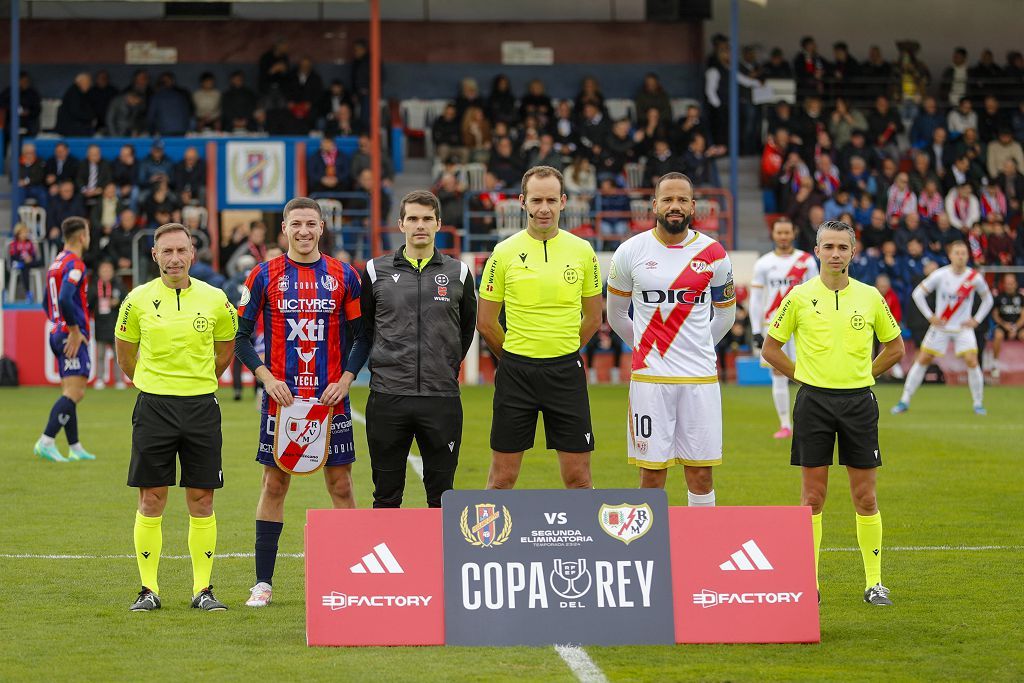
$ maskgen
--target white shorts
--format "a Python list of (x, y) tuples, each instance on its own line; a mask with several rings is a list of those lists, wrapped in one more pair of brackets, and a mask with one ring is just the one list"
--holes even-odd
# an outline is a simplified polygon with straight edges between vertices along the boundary
[[(795, 363), (796, 361), (796, 353), (794, 337), (791, 336), (789, 340), (782, 346), (782, 350), (789, 359)], [(762, 354), (760, 361), (760, 367), (765, 368), (772, 368), (774, 370), (770, 364), (765, 361)], [(766, 339), (767, 335), (765, 335)]]
[(930, 325), (922, 341), (921, 350), (940, 357), (946, 355), (949, 343), (953, 344), (956, 355), (961, 356), (968, 352), (977, 352), (977, 340), (973, 329), (963, 328), (956, 330), (948, 330)]
[(700, 384), (666, 384), (632, 381), (630, 385), (627, 435), (629, 463), (652, 470), (664, 469), (679, 464), (694, 466), (714, 466), (722, 463), (722, 415), (720, 389), (718, 383)]

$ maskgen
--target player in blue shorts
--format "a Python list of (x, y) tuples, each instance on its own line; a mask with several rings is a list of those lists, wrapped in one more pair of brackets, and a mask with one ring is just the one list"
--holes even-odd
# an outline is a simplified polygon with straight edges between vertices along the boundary
[[(55, 462), (65, 462), (79, 460), (94, 460), (95, 456), (85, 450), (79, 440), (76, 405), (83, 400), (91, 368), (89, 341), (89, 316), (87, 302), (87, 275), (82, 256), (90, 242), (90, 230), (86, 218), (71, 216), (60, 225), (65, 246), (48, 269), (44, 306), (48, 318), (55, 326), (49, 337), (49, 343), (57, 362), (61, 379), (62, 393), (52, 407), (46, 427), (34, 447), (34, 453), (41, 458)], [(63, 426), (69, 446), (67, 459), (61, 454), (55, 443), (55, 438)]]
[[(255, 553), (256, 581), (246, 605), (262, 608), (271, 602), (273, 575), (283, 523), (284, 504), (291, 476), (277, 466), (273, 454), (277, 405), (290, 406), (295, 398), (317, 398), (323, 405), (337, 405), (332, 422), (324, 477), (335, 508), (355, 508), (351, 479), (351, 463), (355, 460), (350, 405), (340, 382), (350, 341), (361, 333), (360, 282), (354, 268), (320, 252), (318, 246), (324, 227), (320, 207), (313, 199), (294, 198), (285, 206), (282, 227), (290, 245), (287, 253), (257, 265), (250, 274), (241, 294), (236, 354), (264, 386), (265, 391), (261, 413), (260, 441), (256, 460), (264, 466), (261, 494), (257, 509)], [(261, 359), (253, 347), (252, 336), (259, 317), (263, 317), (265, 360)]]

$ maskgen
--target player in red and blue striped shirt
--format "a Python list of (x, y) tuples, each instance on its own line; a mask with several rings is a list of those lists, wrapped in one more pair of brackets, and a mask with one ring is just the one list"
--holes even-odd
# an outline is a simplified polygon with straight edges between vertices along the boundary
[[(88, 279), (82, 256), (90, 242), (89, 224), (85, 218), (72, 216), (62, 222), (61, 228), (65, 246), (48, 269), (44, 306), (48, 319), (55, 325), (49, 336), (50, 347), (57, 360), (63, 393), (53, 405), (46, 427), (34, 448), (35, 455), (56, 462), (66, 462), (70, 460), (94, 460), (95, 456), (86, 451), (79, 442), (76, 405), (83, 399), (91, 369), (89, 342), (89, 316), (87, 300)], [(69, 445), (69, 453), (66, 459), (55, 445), (55, 437), (63, 426)]]
[[(350, 266), (320, 252), (318, 246), (324, 227), (319, 205), (310, 198), (294, 198), (285, 206), (282, 227), (289, 241), (288, 253), (257, 265), (249, 275), (240, 300), (236, 355), (265, 386), (257, 461), (265, 466), (257, 512), (255, 558), (257, 580), (246, 605), (263, 608), (271, 601), (271, 587), (290, 474), (277, 467), (273, 454), (277, 405), (291, 405), (293, 397), (316, 398), (325, 405), (341, 405), (334, 413), (325, 471), (326, 484), (335, 508), (355, 508), (351, 485), (351, 463), (355, 460), (350, 407), (346, 391), (340, 384), (348, 345), (361, 332), (359, 275)], [(251, 336), (261, 315), (264, 323), (265, 361), (255, 353)]]

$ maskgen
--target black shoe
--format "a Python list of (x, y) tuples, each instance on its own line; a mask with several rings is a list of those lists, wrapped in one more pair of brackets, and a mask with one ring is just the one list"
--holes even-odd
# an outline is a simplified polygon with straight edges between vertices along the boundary
[(817, 592), (817, 602), (819, 606), (821, 603), (821, 594), (819, 589)]
[(888, 598), (889, 589), (879, 583), (865, 590), (864, 597), (864, 601), (872, 605), (881, 606), (892, 606), (894, 603)]
[(198, 593), (192, 601), (192, 608), (208, 611), (227, 611), (227, 606), (216, 599), (212, 592), (212, 584)]
[(233, 400), (235, 401), (239, 401), (242, 399), (242, 395), (240, 391), (236, 391), (233, 396)]
[(161, 602), (157, 594), (144, 586), (139, 593), (137, 598), (130, 607), (129, 610), (134, 612), (141, 611), (149, 611), (161, 609)]

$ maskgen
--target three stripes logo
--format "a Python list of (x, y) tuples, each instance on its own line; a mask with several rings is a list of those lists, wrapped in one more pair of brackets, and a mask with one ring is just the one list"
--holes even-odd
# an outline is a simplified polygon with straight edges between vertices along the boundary
[(731, 555), (731, 559), (718, 565), (722, 571), (770, 571), (774, 569), (773, 567), (753, 539), (751, 539), (741, 545), (741, 549), (735, 552)]
[(357, 574), (405, 574), (404, 570), (385, 543), (381, 543), (373, 547), (372, 552), (363, 556), (360, 562), (350, 566), (350, 573)]

